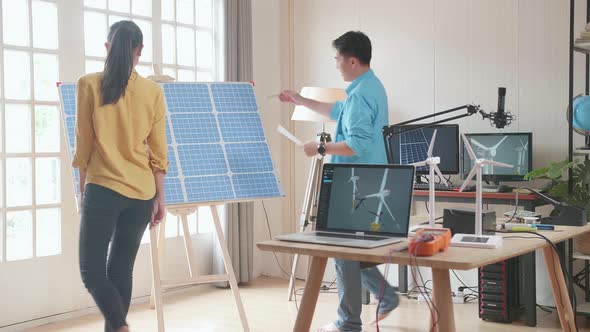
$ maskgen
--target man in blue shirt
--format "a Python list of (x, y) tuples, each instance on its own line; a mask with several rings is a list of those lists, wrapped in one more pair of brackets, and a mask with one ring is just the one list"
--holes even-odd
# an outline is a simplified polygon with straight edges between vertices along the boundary
[[(349, 31), (332, 42), (336, 52), (336, 64), (344, 80), (352, 83), (346, 88), (347, 98), (344, 102), (326, 103), (306, 98), (293, 91), (283, 91), (279, 96), (280, 100), (304, 106), (337, 121), (334, 142), (325, 143), (309, 142), (304, 145), (304, 150), (307, 156), (312, 157), (319, 153), (332, 155), (332, 163), (356, 163), (383, 164), (387, 162), (381, 128), (389, 123), (386, 91), (370, 67), (372, 48), (369, 38), (361, 32)], [(362, 324), (360, 316), (362, 308), (361, 285), (368, 289), (377, 298), (382, 297), (377, 316), (378, 321), (384, 318), (399, 304), (399, 297), (395, 291), (383, 277), (376, 267), (361, 268), (361, 263), (347, 260), (335, 259), (339, 297), (338, 320), (317, 330), (319, 332), (327, 332), (362, 331)]]

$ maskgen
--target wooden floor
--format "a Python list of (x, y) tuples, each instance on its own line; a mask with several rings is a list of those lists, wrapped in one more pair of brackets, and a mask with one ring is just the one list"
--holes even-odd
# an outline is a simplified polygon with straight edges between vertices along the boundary
[[(189, 290), (185, 293), (164, 296), (165, 308), (166, 331), (191, 332), (197, 331), (210, 332), (241, 331), (238, 315), (229, 289), (219, 289), (212, 286), (201, 286)], [(249, 285), (240, 288), (251, 331), (290, 331), (293, 327), (297, 311), (295, 302), (286, 302), (287, 284), (286, 280), (261, 277)], [(484, 322), (477, 317), (477, 303), (454, 304), (457, 331), (500, 331), (504, 332), (517, 331), (521, 332), (534, 331), (552, 332), (561, 330), (556, 313), (548, 313), (538, 310), (538, 324), (536, 328), (525, 327), (524, 318), (513, 324), (507, 324)], [(429, 313), (426, 304), (403, 298), (401, 304), (380, 326), (380, 331), (395, 331), (416, 332), (428, 331), (429, 323)], [(75, 319), (38, 327), (28, 331), (37, 332), (57, 331), (66, 332), (102, 331), (103, 325), (102, 318), (98, 313)], [(154, 311), (149, 310), (146, 304), (132, 306), (128, 319), (132, 332), (156, 331), (156, 321)], [(337, 293), (322, 293), (319, 299), (312, 327), (318, 327), (333, 320), (336, 314)], [(374, 316), (376, 304), (370, 304), (363, 307), (363, 322), (369, 323)], [(580, 316), (578, 323), (581, 331), (590, 331), (590, 320)], [(376, 331), (375, 326), (365, 326), (364, 331)]]

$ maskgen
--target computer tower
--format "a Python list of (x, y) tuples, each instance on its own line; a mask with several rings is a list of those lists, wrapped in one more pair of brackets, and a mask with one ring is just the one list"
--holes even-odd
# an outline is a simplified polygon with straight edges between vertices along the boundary
[(479, 317), (485, 320), (510, 323), (515, 318), (515, 314), (518, 308), (518, 262), (517, 258), (508, 260), (488, 265), (478, 269), (479, 307)]

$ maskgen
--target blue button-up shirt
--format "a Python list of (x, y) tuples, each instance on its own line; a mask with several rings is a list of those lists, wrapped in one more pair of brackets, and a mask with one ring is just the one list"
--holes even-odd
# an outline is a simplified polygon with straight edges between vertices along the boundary
[(336, 126), (334, 142), (344, 141), (356, 154), (352, 156), (332, 156), (332, 163), (352, 163), (385, 164), (387, 160), (382, 133), (382, 128), (388, 124), (388, 105), (386, 92), (381, 82), (375, 75), (373, 70), (369, 70), (355, 79), (346, 89), (347, 97), (345, 101), (335, 103), (331, 111), (330, 117), (337, 121)]

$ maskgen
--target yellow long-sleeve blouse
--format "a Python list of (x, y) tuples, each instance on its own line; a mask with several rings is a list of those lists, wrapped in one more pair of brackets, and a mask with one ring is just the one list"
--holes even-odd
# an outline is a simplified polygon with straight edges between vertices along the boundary
[(130, 198), (147, 200), (155, 196), (156, 188), (153, 172), (166, 171), (168, 166), (164, 96), (162, 89), (159, 85), (138, 75), (134, 70), (131, 75), (124, 95), (114, 104), (102, 105), (101, 83), (102, 73), (89, 74), (79, 78), (77, 85), (77, 104), (75, 149), (72, 166), (87, 171), (86, 183), (92, 183), (106, 187)]

